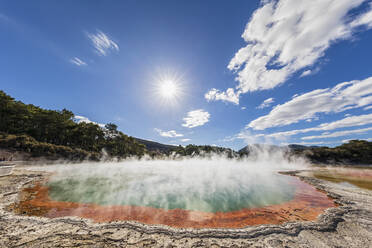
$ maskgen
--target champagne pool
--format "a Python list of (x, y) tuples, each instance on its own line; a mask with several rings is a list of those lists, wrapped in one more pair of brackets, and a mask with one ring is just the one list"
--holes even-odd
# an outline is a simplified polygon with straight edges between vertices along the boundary
[[(176, 175), (171, 178), (166, 175), (152, 174), (146, 173), (136, 176), (128, 174), (117, 174), (115, 179), (102, 177), (71, 178), (54, 181), (47, 184), (51, 200), (57, 201), (87, 203), (91, 203), (99, 205), (121, 205), (142, 206), (166, 209), (179, 209), (200, 211), (207, 212), (227, 212), (239, 210), (245, 208), (251, 208), (277, 204), (291, 200), (294, 196), (295, 190), (291, 178), (278, 174), (266, 175), (272, 181), (260, 184), (265, 179), (258, 176), (252, 182), (248, 181), (240, 181), (232, 177), (228, 184), (224, 183), (209, 181), (207, 180), (200, 185), (200, 183), (183, 183), (181, 178)], [(120, 181), (121, 183), (114, 182), (111, 180)]]
[[(218, 160), (199, 159), (201, 160), (172, 161), (132, 161), (119, 163), (48, 166), (41, 169), (53, 172), (46, 182), (41, 182), (34, 187), (24, 190), (34, 196), (20, 203), (20, 209), (28, 209), (27, 213), (47, 217), (76, 216), (92, 219), (97, 222), (128, 220), (151, 224), (160, 224), (176, 227), (190, 227), (194, 228), (213, 227), (242, 227), (247, 225), (283, 223), (289, 221), (314, 219), (326, 208), (334, 206), (333, 201), (324, 194), (295, 177), (279, 174), (276, 167), (263, 163), (222, 159)], [(297, 210), (295, 215), (290, 213)], [(39, 209), (35, 211), (29, 209)]]

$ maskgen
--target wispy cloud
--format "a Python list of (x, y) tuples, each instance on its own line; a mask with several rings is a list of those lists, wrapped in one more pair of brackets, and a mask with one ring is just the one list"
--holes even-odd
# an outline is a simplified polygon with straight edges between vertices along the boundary
[[(314, 146), (327, 145), (332, 144), (343, 143), (339, 141), (322, 141), (308, 142), (302, 141), (300, 142), (294, 142), (293, 144), (308, 146)], [(284, 145), (289, 145), (289, 143), (281, 143)]]
[(349, 135), (354, 134), (352, 135), (359, 134), (364, 134), (372, 130), (372, 126), (368, 128), (359, 129), (353, 130), (349, 130), (339, 131), (331, 133), (326, 133), (319, 135), (313, 136), (309, 136), (303, 137), (300, 139), (305, 140), (320, 139), (329, 138), (340, 137)]
[(71, 63), (76, 65), (79, 66), (86, 66), (87, 64), (87, 63), (77, 57), (75, 57), (71, 59), (70, 60)]
[(170, 137), (168, 138), (178, 137), (182, 137), (185, 135), (176, 132), (175, 130), (165, 131), (164, 131), (160, 129), (156, 128), (154, 129), (160, 136), (165, 137)]
[[(318, 132), (323, 131), (322, 135), (316, 135), (304, 137), (303, 136), (302, 140), (306, 140), (326, 138), (339, 137), (346, 136), (352, 134), (363, 134), (369, 131), (370, 127), (361, 129), (353, 130), (340, 131), (332, 133), (328, 131), (337, 129), (355, 127), (368, 125), (372, 125), (372, 114), (365, 114), (367, 115), (351, 116), (339, 120), (327, 123), (323, 123), (315, 127), (310, 128), (293, 130), (281, 132), (269, 133), (253, 133), (253, 130), (248, 129), (241, 130), (238, 134), (224, 138), (222, 141), (227, 142), (233, 141), (238, 139), (243, 140), (248, 144), (257, 143), (279, 143), (283, 145), (289, 144), (288, 141), (290, 137), (295, 135), (300, 134), (311, 132)], [(292, 143), (306, 145), (311, 145), (332, 144), (341, 143), (341, 141), (320, 141), (308, 142), (303, 141), (299, 142), (293, 141)]]
[(336, 41), (349, 39), (353, 38), (353, 31), (359, 27), (372, 28), (372, 10), (371, 5), (364, 13), (357, 15), (348, 15), (352, 11), (368, 0), (324, 0), (320, 1), (298, 0), (265, 0), (259, 9), (255, 11), (241, 36), (248, 44), (238, 51), (228, 65), (228, 69), (237, 73), (236, 80), (239, 84), (234, 88), (230, 88), (225, 91), (214, 89), (210, 90), (205, 96), (207, 100), (217, 100), (228, 101), (238, 104), (240, 95), (248, 92), (271, 89), (283, 83), (295, 73), (304, 69), (302, 76), (311, 74), (311, 67), (324, 55), (326, 50)]
[(304, 71), (303, 71), (301, 75), (300, 76), (300, 77), (304, 77), (309, 75), (313, 72), (310, 70), (306, 70)]
[(310, 69), (306, 70), (301, 73), (300, 78), (315, 74), (319, 72), (321, 68), (320, 66), (317, 67), (313, 69)]
[(110, 50), (117, 51), (119, 51), (119, 47), (118, 44), (108, 37), (106, 34), (99, 30), (96, 30), (98, 31), (94, 34), (90, 33), (87, 33), (87, 36), (92, 42), (96, 52), (100, 55), (105, 56), (109, 53)]
[(195, 110), (188, 112), (186, 117), (184, 119), (183, 117), (184, 123), (183, 122), (182, 126), (190, 128), (195, 128), (193, 127), (201, 126), (208, 122), (210, 117), (210, 114), (202, 109), (198, 109), (196, 110)]
[(77, 123), (81, 123), (82, 122), (87, 123), (91, 123), (96, 124), (102, 128), (106, 125), (104, 124), (103, 124), (92, 121), (88, 118), (83, 116), (75, 115), (74, 118)]
[(272, 105), (273, 102), (274, 104), (274, 98), (269, 98), (265, 100), (256, 108), (258, 109), (262, 109), (268, 107)]
[(181, 139), (181, 142), (188, 142), (192, 139), (186, 138), (185, 139)]
[(292, 136), (298, 134), (319, 131), (328, 131), (336, 129), (350, 127), (354, 127), (372, 124), (372, 114), (367, 114), (365, 115), (353, 116), (349, 116), (343, 119), (327, 123), (324, 123), (319, 125), (315, 127), (303, 129), (292, 130), (283, 132), (279, 132), (268, 134), (265, 136), (280, 139)]
[(274, 107), (269, 114), (258, 118), (250, 122), (247, 127), (257, 130), (263, 130), (270, 127), (283, 126), (298, 122), (302, 120), (309, 120), (316, 118), (316, 113), (335, 113), (344, 111), (350, 109), (366, 106), (372, 103), (372, 77), (362, 80), (357, 80), (341, 83), (332, 88), (321, 89), (317, 89), (301, 95), (296, 96), (286, 103)]

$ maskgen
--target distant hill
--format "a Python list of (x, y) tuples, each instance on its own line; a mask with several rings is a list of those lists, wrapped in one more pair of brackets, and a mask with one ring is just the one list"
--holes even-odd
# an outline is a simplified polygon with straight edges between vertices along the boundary
[(254, 144), (248, 145), (238, 151), (240, 156), (250, 156), (252, 151), (261, 149), (269, 152), (274, 152), (280, 150), (286, 153), (287, 156), (298, 156), (306, 158), (313, 163), (317, 164), (340, 165), (372, 165), (372, 142), (364, 140), (351, 140), (348, 142), (336, 147), (330, 148), (325, 146), (321, 147), (317, 146), (307, 146), (295, 144), (291, 144), (287, 146), (266, 145), (262, 144)]
[(133, 138), (139, 143), (145, 145), (146, 149), (149, 151), (156, 151), (165, 152), (169, 152), (178, 148), (178, 146), (173, 145), (169, 145), (156, 142), (142, 139), (138, 138)]
[(305, 150), (310, 149), (319, 148), (319, 146), (308, 146), (296, 144), (292, 144), (288, 145), (289, 148), (293, 150)]
[(308, 159), (315, 163), (330, 164), (368, 165), (372, 165), (372, 142), (364, 140), (350, 140), (349, 142), (333, 148), (325, 147), (319, 147), (311, 149), (305, 150), (299, 154), (305, 155)]
[(308, 146), (296, 144), (290, 144), (286, 146), (280, 146), (268, 144), (251, 144), (244, 147), (238, 151), (240, 154), (244, 154), (244, 153), (248, 154), (250, 150), (255, 149), (263, 149), (271, 151), (278, 150), (287, 150), (288, 148), (293, 151), (296, 150), (300, 151), (313, 149), (315, 148), (319, 148), (319, 146)]
[(239, 152), (240, 156), (249, 155), (251, 151), (255, 150), (259, 150), (272, 151), (284, 150), (283, 151), (287, 149), (287, 147), (283, 146), (272, 145), (268, 144), (249, 144), (238, 151), (238, 154)]

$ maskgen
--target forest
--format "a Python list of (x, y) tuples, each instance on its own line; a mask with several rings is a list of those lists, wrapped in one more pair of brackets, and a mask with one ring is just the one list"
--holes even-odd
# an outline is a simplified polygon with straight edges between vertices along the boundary
[(75, 122), (73, 112), (65, 109), (60, 111), (43, 109), (39, 107), (16, 100), (2, 91), (0, 91), (0, 148), (7, 148), (19, 150), (31, 153), (34, 156), (44, 156), (57, 158), (82, 159), (91, 159), (95, 160), (99, 159), (106, 154), (110, 157), (114, 157), (123, 158), (131, 156), (143, 156), (146, 152), (145, 146), (134, 139), (117, 130), (117, 126), (111, 123), (107, 124), (102, 128), (95, 123)]

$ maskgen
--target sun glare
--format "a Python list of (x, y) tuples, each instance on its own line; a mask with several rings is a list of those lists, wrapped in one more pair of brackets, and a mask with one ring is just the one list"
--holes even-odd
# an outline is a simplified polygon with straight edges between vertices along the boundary
[(160, 86), (160, 93), (162, 97), (167, 98), (172, 98), (177, 96), (178, 92), (178, 88), (175, 82), (169, 80), (167, 81), (161, 82), (159, 88)]
[(157, 75), (154, 79), (154, 86), (153, 90), (158, 100), (162, 105), (167, 106), (174, 106), (178, 104), (182, 98), (184, 93), (183, 82), (182, 76), (174, 72), (172, 73), (168, 72), (164, 72)]

